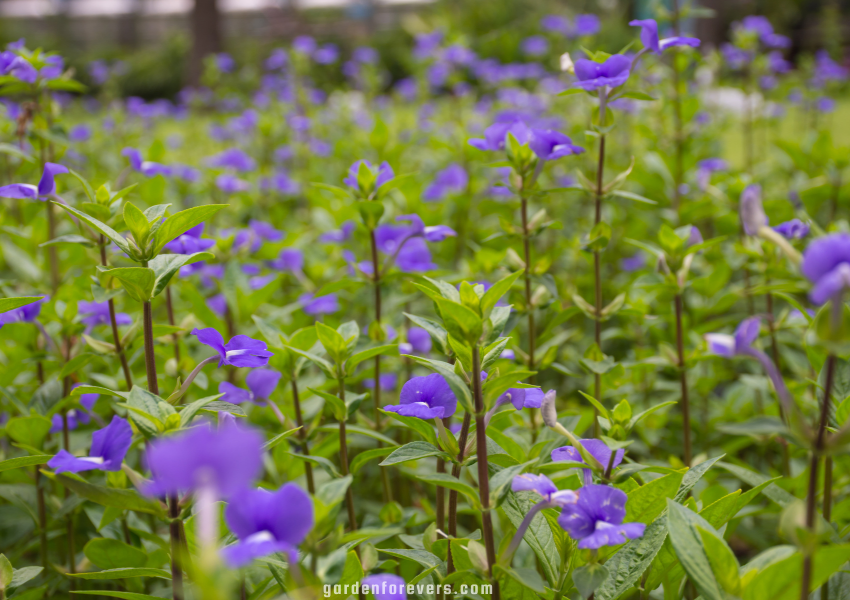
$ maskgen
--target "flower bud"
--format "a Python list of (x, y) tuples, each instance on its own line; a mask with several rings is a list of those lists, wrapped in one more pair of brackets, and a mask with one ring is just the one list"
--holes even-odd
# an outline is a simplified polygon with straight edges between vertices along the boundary
[(767, 226), (769, 221), (763, 209), (761, 193), (761, 187), (757, 185), (751, 185), (745, 188), (740, 198), (740, 216), (746, 235), (757, 236), (761, 228)]
[(544, 396), (540, 407), (540, 411), (544, 424), (548, 427), (553, 428), (558, 425), (557, 415), (557, 411), (555, 406), (556, 394), (555, 390), (549, 390)]

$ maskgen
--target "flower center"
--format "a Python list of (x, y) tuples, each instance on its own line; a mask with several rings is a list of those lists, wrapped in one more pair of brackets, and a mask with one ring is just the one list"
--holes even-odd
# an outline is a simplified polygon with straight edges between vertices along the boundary
[(82, 457), (78, 460), (81, 460), (95, 464), (101, 465), (105, 462), (103, 457), (97, 456), (89, 456), (87, 457)]
[(245, 539), (245, 543), (251, 543), (253, 544), (271, 541), (274, 541), (276, 538), (272, 533), (267, 530), (264, 530), (253, 534), (249, 536)]

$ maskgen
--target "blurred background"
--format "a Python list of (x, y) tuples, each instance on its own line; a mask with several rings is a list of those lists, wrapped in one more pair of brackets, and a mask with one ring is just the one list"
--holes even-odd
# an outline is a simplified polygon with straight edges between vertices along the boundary
[[(116, 95), (150, 99), (175, 97), (184, 86), (202, 84), (205, 58), (226, 51), (240, 65), (258, 65), (276, 47), (286, 45), (297, 36), (308, 35), (323, 44), (333, 44), (343, 56), (359, 45), (374, 46), (389, 77), (385, 83), (388, 88), (411, 73), (410, 52), (416, 35), (438, 27), (479, 54), (507, 63), (524, 61), (523, 40), (540, 32), (540, 19), (546, 15), (589, 13), (600, 16), (599, 46), (613, 52), (627, 44), (635, 35), (626, 24), (632, 18), (657, 17), (670, 9), (670, 0), (490, 0), (0, 0), (0, 42), (6, 43), (25, 37), (29, 48), (41, 47), (62, 54), (76, 70), (76, 78), (89, 85), (98, 85), (90, 65), (94, 60), (108, 61), (114, 68)], [(791, 61), (825, 47), (835, 60), (843, 62), (846, 41), (850, 35), (850, 0), (701, 0), (699, 9), (692, 10), (684, 29), (700, 38), (707, 49), (719, 47), (728, 37), (731, 23), (753, 13), (768, 16), (778, 32), (792, 40), (787, 55)], [(338, 69), (324, 74), (324, 87), (344, 82)], [(553, 62), (560, 53), (556, 39), (550, 53)]]

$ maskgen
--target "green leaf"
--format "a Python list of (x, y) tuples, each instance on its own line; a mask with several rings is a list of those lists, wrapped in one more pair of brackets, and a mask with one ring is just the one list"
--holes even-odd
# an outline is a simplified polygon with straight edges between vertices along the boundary
[(650, 414), (660, 409), (677, 403), (677, 401), (667, 401), (653, 406), (635, 415), (630, 419), (628, 423), (627, 428), (629, 430), (633, 429), (636, 424), (641, 420)]
[[(537, 594), (541, 594), (545, 592), (545, 586), (542, 579), (535, 569), (527, 568), (511, 568), (497, 563), (494, 567), (494, 575), (500, 578), (502, 587), (506, 588), (504, 593), (506, 598), (516, 598), (516, 592), (510, 589), (512, 582)], [(505, 581), (505, 576), (507, 576), (508, 581)]]
[(167, 218), (162, 224), (156, 233), (153, 251), (153, 255), (158, 255), (166, 244), (194, 227), (205, 221), (222, 209), (229, 205), (224, 204), (211, 204), (190, 208), (176, 213)]
[(35, 296), (33, 297), (24, 297), (0, 298), (0, 313), (1, 313), (16, 309), (33, 303), (45, 297), (43, 296)]
[(444, 327), (439, 323), (435, 321), (406, 313), (403, 314), (418, 326), (426, 330), (436, 344), (441, 354), (449, 354), (448, 338), (448, 334)]
[(647, 101), (653, 101), (657, 99), (648, 94), (642, 92), (636, 91), (626, 91), (618, 95), (618, 98), (627, 98), (636, 100)]
[[(802, 564), (803, 560), (799, 551), (766, 567), (747, 583), (743, 596), (743, 600), (795, 600), (801, 597)], [(839, 570), (850, 558), (850, 545), (837, 545), (818, 548), (812, 558), (813, 568), (811, 589), (816, 591), (833, 574)]]
[(481, 506), (480, 505), (477, 491), (470, 485), (448, 474), (442, 473), (426, 473), (417, 475), (417, 479), (422, 482), (431, 483), (448, 489), (457, 491), (465, 495), (473, 506), (477, 508)]
[(700, 594), (707, 600), (727, 600), (716, 579), (697, 530), (697, 525), (708, 531), (713, 529), (705, 520), (689, 509), (669, 499), (668, 504), (668, 525), (670, 538), (677, 557)]
[(483, 319), (488, 319), (497, 302), (508, 292), (516, 281), (523, 273), (523, 271), (517, 271), (507, 276), (493, 284), (484, 294), (481, 298), (480, 303), (480, 311)]
[(162, 421), (166, 416), (161, 413), (159, 403), (163, 401), (160, 397), (138, 386), (134, 385), (129, 394), (126, 406), (130, 410), (129, 417), (133, 422), (146, 437), (152, 437), (159, 434)]
[(328, 361), (321, 357), (296, 347), (287, 345), (283, 348), (295, 354), (306, 358), (321, 368), (327, 377), (332, 379), (336, 379), (336, 375), (334, 371), (334, 366)]
[(334, 464), (326, 458), (318, 456), (298, 454), (296, 453), (288, 453), (292, 457), (304, 461), (323, 468), (331, 477), (338, 478), (342, 477)]
[(695, 526), (699, 535), (716, 581), (725, 592), (734, 596), (739, 596), (741, 591), (741, 580), (739, 574), (740, 567), (737, 560), (725, 540), (715, 531), (706, 529), (700, 526)]
[[(534, 517), (523, 538), (535, 553), (545, 576), (551, 588), (556, 585), (560, 568), (560, 556), (555, 543), (551, 527), (544, 515), (539, 514)], [(532, 507), (539, 501), (539, 497), (530, 492), (508, 492), (505, 502), (500, 506), (514, 527), (518, 528)]]
[(52, 478), (73, 492), (86, 499), (104, 506), (130, 510), (143, 513), (152, 514), (159, 517), (164, 518), (166, 514), (162, 504), (155, 500), (146, 498), (138, 494), (135, 490), (127, 489), (108, 488), (88, 483), (77, 477), (73, 477), (63, 474), (56, 474), (44, 472), (45, 476)]
[(653, 205), (657, 205), (657, 202), (635, 193), (623, 190), (616, 190), (610, 193), (612, 195), (646, 204)]
[(349, 469), (352, 474), (356, 474), (358, 470), (364, 466), (368, 462), (374, 459), (383, 457), (397, 450), (393, 447), (382, 447), (373, 449), (358, 453), (351, 462)]
[(121, 235), (99, 220), (84, 213), (65, 204), (54, 202), (54, 204), (62, 208), (105, 236), (118, 246), (125, 254), (132, 257), (134, 254), (127, 240)]
[(93, 393), (98, 394), (102, 394), (124, 398), (126, 400), (129, 396), (129, 392), (118, 391), (103, 387), (97, 386), (84, 385), (74, 388), (71, 392), (71, 396), (79, 396), (83, 394), (88, 394)]
[(130, 297), (136, 301), (142, 303), (150, 301), (153, 296), (153, 292), (156, 281), (156, 275), (154, 269), (143, 267), (123, 267), (108, 269), (102, 267), (98, 267), (99, 272), (110, 277), (117, 279)]
[(76, 372), (87, 364), (93, 359), (95, 358), (95, 355), (90, 353), (85, 353), (78, 355), (63, 365), (63, 367), (58, 377), (59, 379), (63, 379), (68, 376)]
[(604, 566), (597, 563), (589, 563), (578, 568), (573, 571), (572, 576), (573, 582), (583, 598), (589, 598), (594, 592), (605, 580), (609, 575), (608, 571)]
[(358, 364), (364, 361), (379, 355), (390, 356), (398, 356), (398, 344), (388, 344), (365, 349), (354, 354), (346, 360), (346, 370), (349, 375), (353, 373), (353, 368)]
[(0, 554), (0, 590), (5, 590), (12, 581), (14, 570), (11, 563), (4, 554)]
[(89, 247), (94, 247), (95, 243), (83, 236), (76, 234), (70, 234), (59, 236), (46, 242), (39, 244), (39, 247), (46, 247), (58, 244), (67, 243)]
[(150, 223), (142, 211), (130, 202), (124, 204), (123, 212), (123, 216), (125, 223), (130, 230), (136, 243), (140, 248), (144, 248), (146, 244), (147, 238), (150, 232)]
[(209, 404), (220, 398), (225, 394), (221, 393), (203, 398), (189, 404), (182, 408), (180, 412), (180, 424), (181, 428), (186, 427), (200, 410)]
[[(347, 553), (342, 575), (338, 583), (342, 586), (341, 590), (345, 590), (346, 585), (350, 586), (353, 584), (362, 580), (365, 574), (356, 550), (349, 550)], [(351, 595), (348, 593), (344, 592), (339, 594), (333, 593), (326, 597), (335, 600), (344, 600)]]
[(40, 448), (52, 426), (51, 420), (41, 416), (35, 415), (10, 419), (5, 426), (6, 434), (15, 441), (21, 444), (36, 448)]
[(381, 413), (392, 418), (420, 434), (428, 442), (434, 446), (438, 446), (438, 441), (432, 425), (426, 421), (415, 417), (406, 417), (393, 412), (387, 411), (380, 409)]
[[(97, 596), (104, 596), (121, 600), (162, 600), (162, 598), (145, 594), (131, 592), (107, 590), (87, 590), (83, 591), (72, 591), (71, 594), (81, 594)], [(89, 577), (89, 579), (98, 579), (94, 577)]]
[(640, 522), (649, 524), (663, 512), (667, 504), (667, 500), (675, 497), (683, 478), (685, 472), (679, 472), (666, 475), (646, 483), (628, 494), (628, 501), (626, 505), (626, 516), (623, 522)]
[(633, 587), (650, 565), (662, 547), (667, 536), (667, 519), (662, 517), (657, 519), (647, 527), (642, 537), (631, 540), (607, 560), (605, 564), (609, 572), (609, 576), (597, 590), (595, 594), (595, 600), (615, 600)]
[(89, 541), (83, 549), (85, 556), (96, 566), (101, 569), (134, 568), (145, 567), (148, 556), (144, 551), (118, 540), (106, 538), (96, 538)]
[[(153, 568), (119, 568), (96, 572), (72, 574), (68, 573), (65, 574), (68, 576), (91, 580), (101, 580), (122, 579), (140, 577), (154, 577), (171, 580), (171, 573), (163, 569)], [(115, 596), (116, 592), (108, 591), (98, 595), (106, 595)], [(91, 594), (92, 592), (86, 590), (85, 594)]]
[(415, 549), (400, 549), (378, 548), (379, 552), (414, 562), (426, 568), (434, 567), (435, 566), (439, 567), (443, 561), (433, 554), (425, 550)]
[(586, 393), (581, 390), (578, 390), (580, 394), (592, 404), (600, 414), (601, 416), (610, 421), (614, 421), (607, 409), (597, 400), (593, 397)]
[[(43, 571), (43, 567), (38, 567), (33, 566), (29, 567), (24, 567), (20, 569), (13, 569), (12, 578), (8, 585), (8, 588), (15, 588), (19, 587), (38, 576)], [(24, 598), (24, 593), (18, 593), (12, 598)]]
[(69, 174), (76, 178), (81, 184), (86, 195), (92, 203), (97, 203), (96, 194), (90, 182), (79, 173), (69, 168)]
[(436, 301), (444, 324), (449, 334), (458, 339), (466, 342), (470, 345), (476, 344), (481, 336), (483, 329), (483, 325), (482, 318), (471, 309), (459, 303), (439, 297)]
[(380, 201), (361, 201), (356, 203), (357, 208), (361, 216), (362, 221), (368, 230), (374, 230), (378, 225), (385, 209), (383, 203)]
[(290, 437), (301, 429), (301, 427), (297, 427), (286, 431), (275, 436), (270, 440), (264, 444), (263, 449), (267, 451), (272, 449), (285, 440)]
[(149, 263), (150, 268), (155, 272), (155, 285), (153, 289), (153, 295), (154, 297), (162, 293), (169, 282), (173, 277), (183, 266), (198, 262), (211, 260), (215, 258), (213, 254), (208, 252), (200, 252), (188, 255), (180, 254), (161, 254), (152, 259)]
[(20, 468), (42, 464), (46, 464), (54, 456), (50, 455), (35, 455), (31, 456), (26, 456), (8, 459), (0, 461), (0, 472)]
[[(345, 421), (347, 418), (347, 408), (342, 399), (335, 395), (324, 391), (311, 388), (307, 388), (310, 392), (319, 396), (325, 400), (326, 405), (331, 407), (334, 417), (338, 421)], [(335, 425), (330, 427), (335, 429)]]
[[(362, 435), (379, 441), (392, 447), (397, 447), (398, 443), (391, 438), (372, 429), (355, 425), (347, 425), (346, 432), (347, 435)], [(322, 431), (335, 432), (339, 429), (336, 425), (324, 425), (316, 428), (316, 431)], [(346, 398), (346, 404), (350, 407), (352, 401), (351, 398), (357, 398), (358, 395), (347, 393)], [(359, 395), (360, 399), (366, 395)]]
[(335, 363), (340, 364), (344, 361), (348, 353), (348, 347), (345, 338), (336, 330), (320, 322), (315, 323), (318, 338), (325, 350)]
[(418, 460), (429, 457), (438, 457), (449, 458), (449, 455), (430, 443), (422, 441), (414, 441), (398, 448), (379, 465), (382, 466), (387, 466), (404, 463), (410, 461)]

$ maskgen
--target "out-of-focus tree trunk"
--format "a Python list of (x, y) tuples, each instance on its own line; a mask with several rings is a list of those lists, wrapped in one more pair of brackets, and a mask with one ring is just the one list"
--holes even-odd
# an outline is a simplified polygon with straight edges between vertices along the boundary
[(139, 43), (139, 28), (142, 18), (144, 0), (131, 0), (130, 9), (119, 21), (119, 37), (117, 43), (127, 48), (134, 49), (138, 47)]
[(193, 43), (189, 66), (189, 84), (195, 86), (199, 85), (203, 70), (203, 59), (210, 54), (220, 52), (222, 48), (222, 42), (220, 16), (217, 0), (195, 0), (191, 20)]

